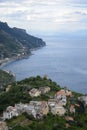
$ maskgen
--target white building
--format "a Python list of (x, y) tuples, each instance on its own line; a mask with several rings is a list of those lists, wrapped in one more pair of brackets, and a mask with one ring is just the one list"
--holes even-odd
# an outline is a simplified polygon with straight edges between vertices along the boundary
[(24, 112), (25, 112), (25, 108), (29, 105), (28, 104), (18, 103), (20, 104), (15, 104), (15, 108), (16, 108), (18, 113), (20, 114)]
[(8, 107), (7, 107), (6, 111), (3, 112), (3, 119), (5, 120), (6, 119), (10, 119), (15, 116), (18, 116), (19, 115), (17, 109), (14, 107), (10, 106)]
[[(29, 106), (35, 107), (31, 109), (34, 111), (34, 113), (33, 112), (32, 113), (34, 117), (37, 118), (37, 115), (39, 118), (41, 117), (42, 118), (43, 115), (47, 115), (49, 111), (49, 108), (47, 102), (46, 101), (30, 101), (30, 103)], [(36, 115), (35, 115), (36, 112)], [(35, 110), (35, 111), (34, 110)]]
[(36, 112), (34, 107), (35, 106), (30, 104), (25, 108), (25, 112), (27, 112), (27, 114), (32, 115), (33, 115), (34, 118), (36, 118)]
[(41, 95), (41, 91), (35, 88), (34, 88), (29, 91), (29, 95), (32, 97), (37, 97)]
[(62, 105), (64, 105), (65, 106), (67, 102), (67, 100), (65, 90), (61, 90), (57, 92), (56, 93), (54, 97), (56, 99), (60, 101), (61, 100), (62, 101)]
[(51, 107), (51, 112), (53, 115), (57, 115), (61, 116), (65, 114), (66, 111), (64, 107), (62, 106), (60, 106), (56, 104), (56, 105)]
[(42, 92), (40, 93), (43, 94), (47, 93), (51, 90), (50, 87), (46, 86), (47, 87), (41, 87), (38, 89)]

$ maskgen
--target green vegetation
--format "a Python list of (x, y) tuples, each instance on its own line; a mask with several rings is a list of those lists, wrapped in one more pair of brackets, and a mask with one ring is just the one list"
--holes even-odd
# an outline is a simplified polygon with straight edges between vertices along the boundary
[[(0, 56), (4, 58), (6, 57), (10, 57), (13, 56), (14, 53), (18, 53), (20, 49), (22, 49), (22, 46), (21, 48), (20, 44), (19, 45), (17, 41), (16, 43), (16, 39), (15, 41), (12, 36), (11, 36), (3, 30), (0, 30)], [(13, 54), (12, 55), (12, 53), (13, 53)]]
[(9, 91), (8, 92), (4, 92), (4, 93), (0, 95), (0, 112), (1, 112), (5, 109), (6, 109), (7, 106), (14, 105), (15, 103), (19, 103), (20, 101), (24, 103), (27, 102), (28, 102), (32, 99), (31, 98), (28, 93), (27, 88), (19, 85), (13, 85)]
[[(52, 80), (40, 77), (41, 76), (36, 76), (38, 77), (31, 77), (26, 79), (13, 84), (12, 85), (12, 86), (8, 92), (4, 92), (4, 93), (0, 95), (0, 112), (1, 112), (6, 109), (7, 106), (14, 105), (16, 103), (22, 102), (25, 103), (29, 103), (29, 102), (31, 99), (31, 97), (29, 95), (29, 91), (30, 89), (35, 87), (35, 88), (47, 86), (51, 87), (51, 91), (57, 92), (56, 91), (60, 90), (60, 86), (58, 85), (54, 82), (52, 82)], [(34, 100), (43, 100), (47, 99), (46, 100), (48, 99), (50, 95), (48, 95), (51, 93), (47, 93), (49, 94), (47, 95), (48, 96), (42, 95), (41, 96), (36, 98), (32, 98), (33, 101)]]
[(59, 90), (60, 90), (60, 85), (57, 85), (57, 83), (52, 81), (52, 80), (44, 77), (36, 76), (38, 77), (33, 77), (27, 78), (21, 81), (17, 82), (17, 84), (28, 86), (30, 88), (35, 87), (33, 88), (37, 88), (47, 86), (51, 87), (51, 90), (55, 92)]
[(3, 92), (7, 86), (8, 85), (14, 82), (15, 82), (15, 77), (11, 72), (7, 72), (2, 70), (0, 70), (0, 92)]
[[(63, 130), (64, 130), (65, 126), (65, 121), (64, 117), (55, 116), (49, 113), (47, 116), (44, 116), (43, 120), (38, 120), (32, 119), (34, 120), (30, 120), (29, 116), (26, 116), (27, 114), (26, 115), (24, 114), (14, 119), (8, 120), (7, 119), (7, 124), (9, 127), (16, 126), (11, 130), (18, 130), (19, 127), (19, 130), (23, 130), (21, 129), (26, 130), (56, 130), (54, 129), (58, 130), (56, 129), (60, 130), (58, 129)], [(24, 120), (26, 120), (26, 123), (24, 123)]]
[(15, 78), (11, 72), (7, 72), (3, 70), (0, 70), (0, 84), (5, 85), (7, 85), (15, 81)]
[(31, 121), (27, 118), (26, 118), (25, 114), (23, 114), (17, 117), (14, 117), (14, 118), (6, 121), (8, 126), (8, 127), (19, 126), (19, 125), (24, 127), (31, 124), (33, 122)]
[[(73, 114), (68, 111), (67, 112), (64, 116), (52, 115), (49, 111), (49, 114), (41, 119), (36, 119), (32, 116), (27, 114), (28, 113), (23, 113), (23, 114), (17, 117), (15, 117), (9, 120), (6, 120), (7, 124), (11, 130), (86, 130), (87, 128), (87, 109), (82, 102), (78, 100), (78, 96), (82, 96), (80, 94), (73, 92), (74, 96), (72, 97), (68, 97), (67, 102), (66, 109), (68, 110), (71, 104), (78, 104), (78, 106), (75, 106), (76, 111), (75, 114)], [(2, 111), (6, 109), (7, 106), (13, 105), (16, 103), (22, 102), (23, 103), (29, 103), (30, 100), (48, 100), (50, 97), (51, 95), (53, 98), (54, 93), (62, 88), (50, 79), (46, 78), (48, 77), (44, 77), (36, 76), (38, 77), (33, 77), (27, 78), (21, 81), (15, 82), (17, 83), (12, 83), (12, 86), (8, 92), (5, 92), (0, 95), (0, 113), (2, 113)], [(29, 94), (29, 89), (30, 91), (32, 87), (33, 88), (46, 87), (44, 86), (49, 86), (51, 89), (51, 91), (46, 94), (40, 96), (35, 98), (31, 98)], [(67, 116), (71, 116), (73, 119), (73, 121), (68, 120), (67, 122), (66, 117)], [(66, 124), (68, 124), (68, 127), (66, 127)]]
[[(65, 116), (61, 117), (57, 115), (55, 115), (55, 116), (50, 113), (46, 116), (44, 116), (43, 120), (40, 120), (30, 119), (28, 115), (27, 117), (27, 114), (24, 114), (18, 117), (12, 119), (8, 121), (7, 122), (8, 126), (10, 127), (15, 126), (11, 129), (14, 130), (23, 130), (21, 129), (26, 130), (86, 130), (87, 128), (87, 114), (83, 113), (82, 115), (81, 113), (75, 117), (74, 116), (75, 121), (72, 122), (70, 121), (67, 122), (65, 119)], [(66, 128), (66, 123), (67, 123), (71, 126), (68, 128)]]

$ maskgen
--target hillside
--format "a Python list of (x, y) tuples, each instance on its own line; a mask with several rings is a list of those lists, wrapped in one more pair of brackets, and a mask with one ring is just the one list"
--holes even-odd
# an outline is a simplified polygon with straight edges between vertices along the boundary
[(15, 81), (15, 76), (10, 72), (5, 71), (1, 70), (0, 71), (0, 92), (3, 92), (3, 89), (4, 91), (7, 86)]
[[(7, 106), (12, 105), (14, 105), (14, 103), (17, 103), (21, 101), (22, 102), (26, 103), (30, 101), (32, 99), (29, 95), (29, 91), (30, 89), (35, 87), (36, 88), (40, 87), (41, 86), (50, 86), (54, 92), (60, 89), (60, 86), (58, 85), (54, 82), (49, 79), (42, 78), (39, 76), (35, 77), (32, 77), (25, 79), (21, 81), (18, 81), (16, 84), (14, 83), (11, 88), (10, 91), (6, 92), (0, 96), (0, 112), (4, 110)], [(44, 98), (44, 100), (50, 98), (47, 96), (43, 96), (39, 97), (39, 99), (38, 97), (34, 99), (38, 99), (38, 100), (41, 99), (43, 100)]]
[[(52, 112), (53, 105), (49, 104), (50, 106), (48, 110), (49, 113), (40, 118), (35, 118), (30, 114), (29, 114), (31, 106), (29, 109), (29, 102), (34, 103), (42, 102), (46, 103), (53, 103), (51, 104), (57, 103), (57, 104), (54, 105), (55, 111), (56, 109), (55, 105), (58, 105), (60, 109), (58, 102), (59, 100), (62, 101), (62, 99), (58, 99), (56, 103), (55, 100), (56, 97), (54, 97), (55, 93), (60, 92), (60, 91), (65, 89), (66, 88), (61, 88), (57, 83), (52, 81), (53, 80), (46, 78), (48, 77), (41, 77), (39, 76), (35, 77), (31, 77), (15, 83), (13, 84), (12, 85), (8, 92), (5, 92), (0, 95), (0, 113), (2, 113), (7, 107), (10, 108), (7, 112), (13, 108), (13, 111), (18, 105), (18, 111), (21, 110), (22, 112), (22, 106), (23, 108), (23, 113), (18, 116), (14, 116), (13, 118), (5, 120), (9, 129), (16, 130), (86, 130), (87, 128), (87, 107), (82, 100), (78, 100), (78, 97), (80, 97), (83, 95), (73, 92), (72, 91), (73, 96), (69, 97), (67, 97), (67, 102), (65, 106), (61, 106), (61, 108), (62, 108), (66, 109), (66, 113), (60, 116), (59, 113), (55, 114), (53, 113), (57, 111)], [(50, 87), (50, 91), (46, 93), (36, 97), (31, 97), (29, 94), (30, 90), (34, 88), (39, 89), (42, 87), (46, 88), (45, 87), (45, 86), (49, 86)], [(41, 111), (39, 104), (35, 107), (38, 113), (39, 112)], [(28, 105), (29, 111), (24, 112), (24, 109), (27, 110), (26, 108)], [(69, 109), (73, 107), (71, 106), (75, 106), (74, 107), (73, 109)], [(46, 109), (46, 108), (43, 104), (44, 109)], [(33, 110), (33, 107), (32, 108)], [(74, 110), (76, 111), (73, 111)]]
[(30, 35), (28, 34), (27, 33), (24, 29), (20, 29), (15, 27), (13, 28), (9, 27), (7, 23), (0, 22), (0, 59), (13, 57), (21, 55), (25, 55), (30, 54), (30, 50), (36, 48), (40, 47), (45, 46), (45, 42), (41, 39)]

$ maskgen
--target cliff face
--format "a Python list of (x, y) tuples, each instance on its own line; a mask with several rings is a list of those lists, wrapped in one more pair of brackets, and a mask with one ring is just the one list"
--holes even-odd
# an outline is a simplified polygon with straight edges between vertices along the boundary
[(28, 54), (30, 53), (30, 49), (32, 49), (40, 47), (45, 46), (45, 42), (41, 39), (28, 34), (27, 34), (26, 30), (14, 27), (15, 28), (10, 28), (7, 23), (0, 22), (0, 59), (3, 58), (15, 56), (19, 54)]

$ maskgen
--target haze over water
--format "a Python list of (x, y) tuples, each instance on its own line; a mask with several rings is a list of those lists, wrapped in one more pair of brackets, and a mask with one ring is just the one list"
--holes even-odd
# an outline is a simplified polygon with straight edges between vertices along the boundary
[(62, 86), (66, 86), (70, 89), (75, 91), (83, 93), (87, 93), (87, 40), (83, 38), (64, 38), (56, 36), (52, 36), (54, 37), (45, 37), (45, 39), (47, 46), (44, 47), (38, 50), (32, 52), (33, 54), (28, 59), (24, 59), (17, 61), (13, 62), (2, 67), (2, 69), (10, 70), (16, 74), (16, 79), (19, 80), (23, 79), (27, 77), (39, 75), (44, 76), (44, 75), (48, 75), (48, 77), (55, 81)]

